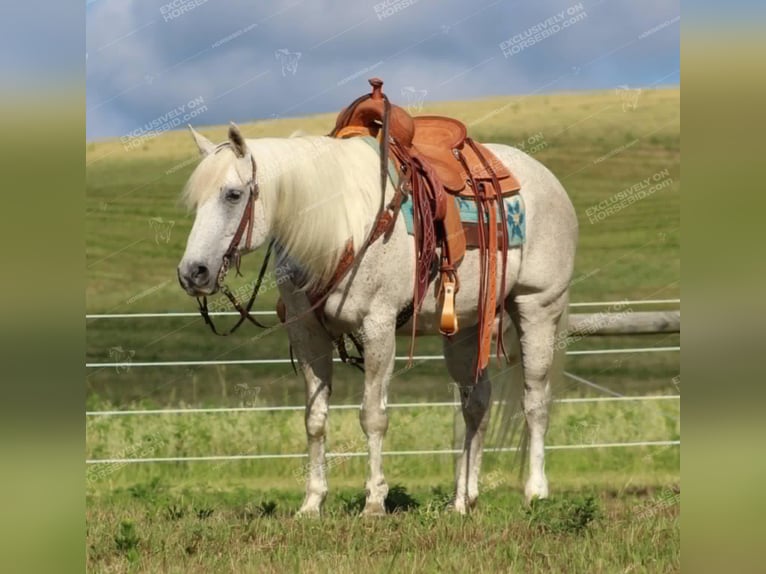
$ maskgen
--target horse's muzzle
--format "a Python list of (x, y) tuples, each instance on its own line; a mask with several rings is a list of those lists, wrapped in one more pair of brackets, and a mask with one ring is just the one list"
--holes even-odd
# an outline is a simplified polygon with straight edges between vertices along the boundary
[(177, 269), (178, 280), (181, 287), (191, 296), (197, 297), (201, 296), (214, 294), (218, 288), (216, 277), (204, 263), (198, 262), (192, 262), (186, 263), (182, 262)]

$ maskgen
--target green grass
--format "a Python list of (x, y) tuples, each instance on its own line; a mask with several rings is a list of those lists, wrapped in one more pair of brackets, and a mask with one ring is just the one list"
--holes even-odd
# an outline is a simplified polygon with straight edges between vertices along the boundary
[[(441, 508), (451, 488), (452, 456), (388, 457), (385, 468), (389, 483), (400, 486), (391, 499), (418, 504), (383, 520), (365, 521), (356, 518), (365, 472), (364, 458), (345, 458), (331, 468), (327, 516), (318, 524), (289, 518), (301, 503), (303, 460), (145, 464), (88, 469), (86, 520), (89, 568), (94, 571), (178, 572), (257, 571), (493, 571), (662, 572), (679, 570), (679, 509), (668, 490), (679, 488), (680, 456), (677, 446), (550, 451), (546, 464), (554, 500), (525, 511), (520, 498), (521, 483), (513, 454), (486, 454), (480, 510), (466, 519), (453, 516)], [(676, 89), (644, 90), (634, 111), (623, 111), (618, 93), (603, 92), (521, 97), (433, 105), (422, 111), (460, 117), (476, 139), (510, 144), (527, 150), (559, 176), (571, 197), (581, 222), (572, 301), (680, 298), (680, 92)], [(124, 151), (118, 141), (87, 144), (86, 299), (88, 313), (193, 311), (196, 305), (178, 288), (174, 273), (193, 220), (178, 204), (179, 192), (196, 163), (196, 150), (188, 133), (170, 132), (148, 142), (143, 149)], [(294, 412), (87, 418), (86, 454), (88, 458), (304, 452), (302, 415)], [(302, 405), (304, 385), (287, 364), (182, 368), (87, 369), (87, 409)], [(280, 328), (265, 333), (246, 327), (230, 338), (214, 338), (198, 318), (91, 321), (87, 322), (87, 362), (108, 362), (126, 355), (137, 361), (287, 357), (287, 340)], [(681, 435), (677, 400), (638, 403), (560, 404), (553, 410), (548, 444), (677, 439)], [(628, 395), (677, 393), (672, 380), (680, 371), (679, 353), (569, 357), (566, 370)], [(451, 448), (453, 440), (453, 409), (393, 409), (385, 450)], [(391, 384), (390, 402), (453, 400), (453, 388), (441, 362), (426, 362), (398, 371)], [(670, 185), (602, 220), (591, 224), (588, 209), (656, 173)], [(298, 128), (317, 134), (330, 131), (332, 114), (242, 125), (247, 136), (286, 136)], [(356, 410), (331, 412), (329, 450), (364, 450)], [(680, 344), (678, 335), (592, 338), (575, 343), (570, 349), (667, 346)], [(341, 366), (334, 377), (333, 404), (359, 404), (363, 381), (358, 371)], [(554, 388), (555, 398), (597, 396), (599, 392), (566, 379)], [(442, 345), (436, 336), (417, 340), (418, 354), (439, 354)], [(254, 279), (262, 255), (254, 254), (243, 261), (244, 281)], [(174, 222), (167, 242), (155, 236), (152, 218)], [(267, 286), (256, 308), (273, 310), (277, 290)], [(225, 126), (201, 130), (216, 142), (224, 138)], [(507, 382), (508, 374), (493, 366), (495, 380)], [(401, 339), (398, 354), (406, 354), (406, 339)]]
[(429, 489), (392, 489), (391, 515), (383, 519), (358, 518), (358, 493), (344, 489), (329, 499), (326, 517), (320, 521), (291, 519), (290, 514), (300, 502), (297, 494), (281, 490), (256, 492), (241, 486), (225, 492), (199, 489), (174, 489), (158, 481), (114, 491), (88, 503), (88, 567), (94, 571), (157, 572), (484, 572), (578, 572), (601, 573), (628, 572), (677, 572), (680, 568), (680, 511), (674, 487), (649, 491), (569, 492), (525, 509), (517, 491), (501, 486), (485, 495), (480, 508), (465, 519), (445, 511), (446, 485)]
[[(174, 414), (140, 417), (90, 417), (87, 424), (86, 454), (88, 458), (127, 458), (214, 455), (302, 454), (306, 448), (302, 411), (287, 412), (245, 412), (209, 413), (200, 415)], [(547, 443), (554, 445), (673, 440), (680, 438), (678, 399), (660, 400), (554, 404)], [(303, 459), (260, 461), (162, 464), (157, 466), (143, 464), (106, 468), (91, 466), (89, 471), (94, 489), (107, 485), (129, 484), (133, 480), (147, 480), (159, 475), (181, 481), (218, 481), (224, 468), (227, 478), (249, 479), (264, 485), (285, 484), (285, 478), (296, 491), (303, 487)], [(551, 453), (546, 465), (554, 483), (559, 475), (568, 480), (582, 473), (628, 473), (645, 476), (650, 468), (662, 473), (670, 470), (675, 460), (663, 451), (677, 451), (677, 446), (663, 449), (596, 449), (583, 456), (557, 451)], [(386, 441), (386, 450), (454, 449), (453, 422), (460, 419), (459, 411), (452, 407), (390, 409), (390, 432)], [(452, 457), (441, 455), (419, 457), (392, 457), (386, 461), (387, 472), (403, 483), (421, 476), (425, 482), (450, 475)], [(366, 443), (359, 424), (357, 409), (331, 411), (331, 431), (328, 441), (329, 451), (343, 453), (366, 451)], [(359, 484), (364, 474), (364, 458), (345, 458), (334, 461), (331, 472), (333, 479)], [(511, 468), (513, 454), (488, 455), (487, 470)], [(490, 439), (486, 446), (503, 446)], [(98, 476), (99, 469), (106, 474)]]

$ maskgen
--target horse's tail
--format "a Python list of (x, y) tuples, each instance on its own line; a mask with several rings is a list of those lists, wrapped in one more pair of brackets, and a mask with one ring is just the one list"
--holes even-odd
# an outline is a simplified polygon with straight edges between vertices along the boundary
[[(509, 364), (499, 377), (493, 379), (493, 397), (495, 404), (488, 440), (490, 448), (513, 448), (515, 452), (513, 460), (519, 471), (519, 476), (523, 475), (528, 459), (528, 432), (525, 420), (522, 401), (524, 384), (520, 342), (516, 328), (511, 328), (508, 334), (507, 340), (509, 351)], [(564, 363), (566, 352), (566, 345), (560, 343), (566, 340), (566, 331), (568, 327), (568, 304), (558, 322), (553, 344), (554, 356), (549, 375), (549, 396), (553, 396), (555, 389), (560, 389), (563, 383)]]

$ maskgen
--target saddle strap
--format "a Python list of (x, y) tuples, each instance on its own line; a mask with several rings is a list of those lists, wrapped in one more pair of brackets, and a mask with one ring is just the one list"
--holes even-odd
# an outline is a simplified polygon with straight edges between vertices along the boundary
[[(478, 318), (478, 333), (479, 345), (474, 371), (474, 382), (478, 381), (479, 374), (488, 366), (491, 347), (492, 331), (497, 310), (497, 263), (498, 249), (501, 249), (502, 271), (501, 291), (504, 297), (508, 246), (505, 216), (501, 188), (492, 168), (470, 138), (465, 141), (478, 156), (491, 176), (490, 187), (486, 186), (483, 181), (477, 181), (469, 169), (465, 158), (460, 150), (455, 150), (456, 156), (468, 173), (469, 183), (474, 191), (474, 198), (476, 202), (478, 219), (477, 230), (480, 261), (479, 301), (477, 306)], [(503, 235), (498, 239), (498, 211), (500, 207), (503, 214)], [(498, 352), (505, 352), (503, 344), (499, 341)], [(502, 332), (498, 335), (502, 339)]]
[[(476, 154), (489, 176), (495, 193), (495, 201), (493, 214), (499, 209), (501, 216), (501, 222), (500, 248), (502, 260), (500, 290), (501, 297), (505, 297), (507, 269), (507, 260), (509, 245), (507, 222), (507, 212), (504, 203), (502, 190), (498, 175), (494, 166), (495, 162), (489, 162), (471, 137), (465, 141)], [(502, 311), (499, 315), (497, 342), (497, 356), (508, 358), (504, 343), (503, 324), (503, 315)], [(490, 238), (497, 243), (498, 237), (495, 232), (496, 226), (490, 226)], [(492, 266), (492, 272), (496, 272), (496, 266)], [(488, 361), (489, 351), (489, 346), (486, 350)]]
[(486, 237), (488, 238), (488, 244), (486, 248), (488, 253), (486, 299), (484, 303), (483, 322), (481, 328), (481, 334), (479, 354), (479, 368), (483, 370), (488, 364), (491, 346), (492, 329), (496, 309), (497, 289), (497, 233), (493, 231), (497, 230), (497, 197), (484, 197), (480, 201), (485, 201), (489, 217), (488, 218)]

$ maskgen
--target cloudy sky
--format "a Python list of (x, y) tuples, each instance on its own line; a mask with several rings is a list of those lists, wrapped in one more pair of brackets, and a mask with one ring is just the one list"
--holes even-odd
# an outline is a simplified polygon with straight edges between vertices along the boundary
[(270, 0), (87, 0), (86, 21), (87, 136), (89, 140), (120, 136), (168, 121), (170, 116), (197, 113), (192, 122), (199, 126), (335, 111), (368, 89), (367, 77), (383, 77), (389, 97), (396, 102), (451, 100), (500, 95), (679, 84), (680, 0), (446, 0)]

